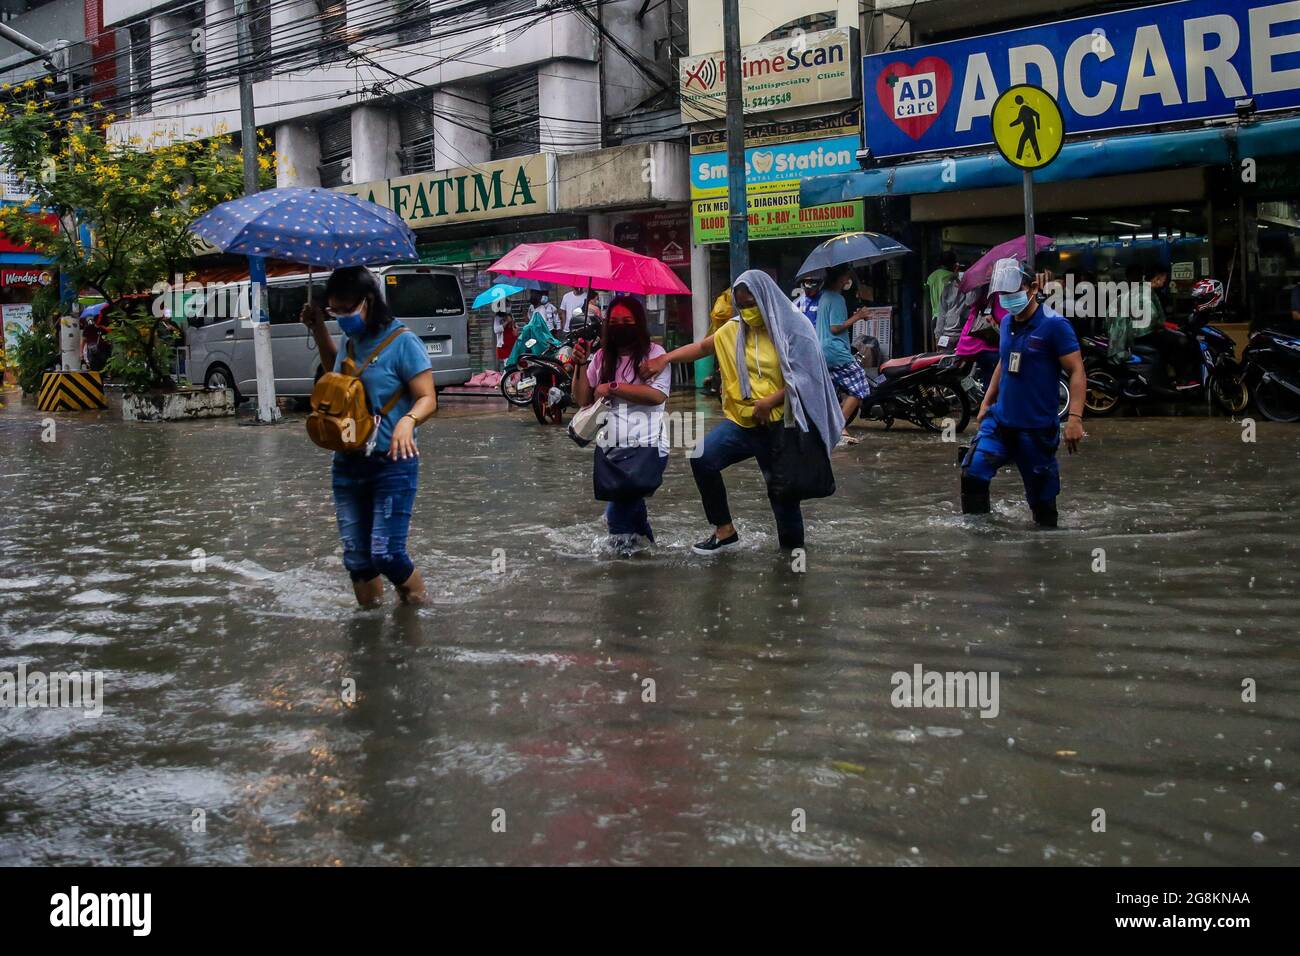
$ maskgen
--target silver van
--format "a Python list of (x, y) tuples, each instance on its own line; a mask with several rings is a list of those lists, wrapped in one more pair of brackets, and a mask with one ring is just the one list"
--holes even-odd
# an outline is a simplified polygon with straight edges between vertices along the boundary
[[(471, 376), (468, 346), (468, 316), (457, 275), (450, 269), (416, 264), (374, 268), (390, 310), (421, 339), (431, 359), (436, 385), (464, 384)], [(201, 302), (186, 307), (187, 366), (191, 379), (212, 387), (234, 387), (238, 399), (257, 394), (252, 328), (244, 318), (248, 315), (248, 280), (207, 289)], [(268, 278), (268, 311), (271, 329), (273, 367), (277, 396), (308, 397), (322, 370), (314, 340), (297, 318), (307, 298), (308, 277), (306, 273)], [(312, 300), (324, 304), (325, 273), (312, 276)], [(329, 321), (326, 326), (337, 341), (341, 335), (336, 322)]]

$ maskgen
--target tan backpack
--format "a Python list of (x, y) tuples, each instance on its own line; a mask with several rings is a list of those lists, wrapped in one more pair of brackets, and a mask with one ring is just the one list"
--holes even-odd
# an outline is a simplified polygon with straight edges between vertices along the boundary
[(334, 451), (355, 452), (364, 449), (376, 426), (376, 419), (381, 419), (393, 408), (405, 389), (402, 385), (375, 416), (370, 413), (361, 375), (382, 351), (407, 330), (400, 327), (382, 341), (358, 369), (355, 363), (352, 340), (348, 339), (346, 356), (340, 372), (326, 371), (316, 382), (310, 399), (311, 411), (306, 420), (307, 431), (312, 441), (320, 447)]

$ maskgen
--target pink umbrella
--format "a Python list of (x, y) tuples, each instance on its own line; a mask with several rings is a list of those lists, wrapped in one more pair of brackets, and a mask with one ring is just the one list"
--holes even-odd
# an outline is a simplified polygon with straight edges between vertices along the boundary
[[(966, 269), (959, 285), (959, 291), (968, 292), (987, 284), (990, 280), (993, 267), (997, 260), (1004, 258), (1014, 257), (1023, 262), (1026, 258), (1026, 237), (1021, 235), (995, 247)], [(1035, 252), (1042, 252), (1053, 244), (1054, 238), (1035, 234)]]
[(660, 260), (593, 239), (579, 239), (519, 245), (489, 267), (489, 271), (508, 276), (564, 285), (638, 294), (690, 294), (690, 289)]

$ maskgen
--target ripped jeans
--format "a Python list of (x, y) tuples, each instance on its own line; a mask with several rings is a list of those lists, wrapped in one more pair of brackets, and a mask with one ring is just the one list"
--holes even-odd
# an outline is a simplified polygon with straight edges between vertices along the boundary
[(413, 504), (418, 484), (419, 458), (392, 460), (385, 455), (336, 454), (333, 462), (332, 483), (338, 523), (344, 550), (344, 564), (354, 582), (369, 581), (382, 574), (395, 585), (406, 583), (415, 569), (406, 551), (406, 546)]

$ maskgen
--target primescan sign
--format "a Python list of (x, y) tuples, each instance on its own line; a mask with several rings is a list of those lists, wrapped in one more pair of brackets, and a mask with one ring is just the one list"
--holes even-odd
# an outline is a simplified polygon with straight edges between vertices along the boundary
[(1182, 0), (1169, 3), (863, 57), (864, 120), (868, 148), (877, 157), (984, 145), (992, 142), (989, 114), (1000, 91), (1019, 83), (1037, 84), (1058, 99), (1069, 135), (1233, 115), (1235, 102), (1252, 96), (1259, 112), (1300, 106), (1300, 0)]
[[(743, 47), (741, 53), (743, 112), (750, 113), (856, 98), (853, 65), (857, 58), (856, 31), (850, 28), (836, 28)], [(721, 119), (726, 116), (726, 73), (724, 52), (718, 52), (682, 58), (679, 64), (682, 121), (687, 123)]]

